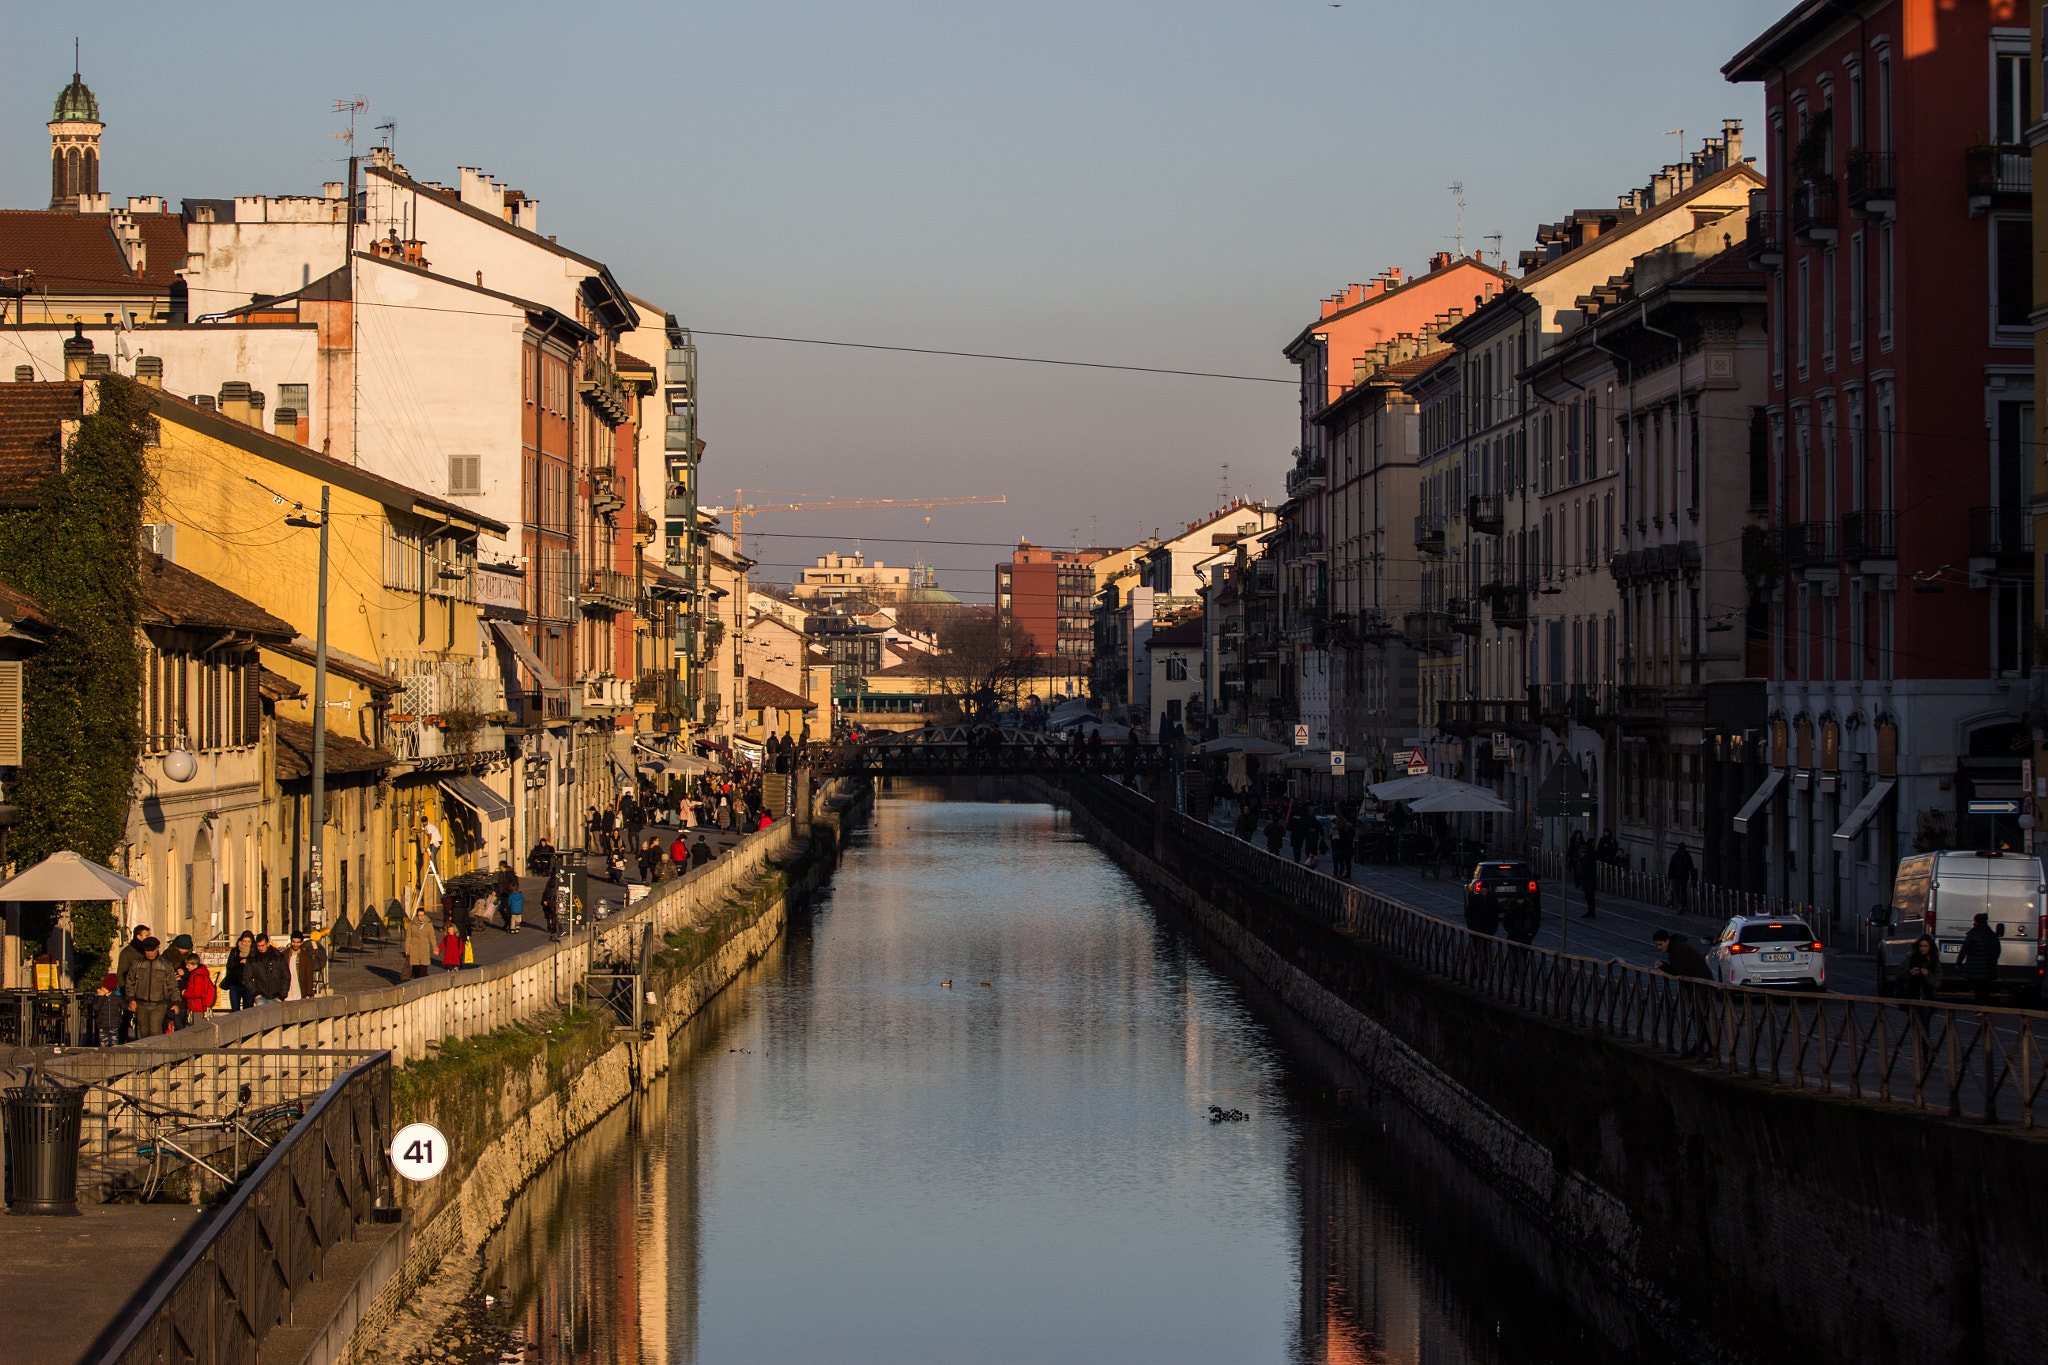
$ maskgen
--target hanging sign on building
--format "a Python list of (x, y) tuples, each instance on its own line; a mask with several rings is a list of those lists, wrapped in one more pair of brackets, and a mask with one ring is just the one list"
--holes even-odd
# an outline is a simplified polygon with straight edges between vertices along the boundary
[(1511, 749), (1508, 735), (1504, 732), (1493, 732), (1492, 739), (1492, 755), (1495, 760), (1506, 761), (1511, 757)]
[(1307, 748), (1310, 742), (1310, 727), (1305, 723), (1297, 723), (1294, 727), (1294, 746)]
[(1345, 752), (1340, 750), (1331, 750), (1330, 755), (1330, 773), (1335, 776), (1342, 776), (1345, 772)]

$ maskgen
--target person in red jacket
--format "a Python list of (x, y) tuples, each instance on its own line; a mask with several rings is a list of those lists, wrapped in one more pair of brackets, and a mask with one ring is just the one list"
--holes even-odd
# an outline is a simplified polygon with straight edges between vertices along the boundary
[(186, 1013), (186, 1026), (200, 1023), (217, 1001), (217, 989), (206, 964), (194, 953), (187, 958), (189, 965), (183, 979), (182, 992)]
[(451, 919), (441, 940), (440, 951), (441, 961), (445, 971), (453, 972), (461, 967), (465, 940)]

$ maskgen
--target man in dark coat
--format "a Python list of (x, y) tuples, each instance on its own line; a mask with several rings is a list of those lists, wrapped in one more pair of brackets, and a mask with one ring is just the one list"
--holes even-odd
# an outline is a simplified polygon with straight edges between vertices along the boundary
[(178, 977), (171, 964), (159, 957), (160, 943), (156, 938), (147, 937), (140, 941), (140, 957), (134, 958), (122, 979), (122, 988), (128, 1002), (127, 1009), (133, 1016), (134, 1037), (138, 1039), (152, 1038), (163, 1033), (169, 1009), (179, 993)]
[[(130, 967), (142, 958), (141, 942), (150, 937), (148, 925), (137, 925), (128, 944), (124, 945), (117, 959), (114, 974), (124, 979)], [(124, 1009), (119, 1030), (119, 1041), (124, 1043), (132, 1037), (133, 1012)]]
[(712, 861), (715, 856), (701, 832), (690, 849), (691, 862), (693, 867), (700, 867)]
[(1987, 912), (1974, 915), (1973, 925), (1963, 938), (1957, 961), (1957, 973), (1971, 987), (1976, 1004), (1989, 1004), (2003, 945), (1997, 933), (1990, 928)]
[(290, 970), (284, 954), (277, 949), (267, 934), (259, 936), (255, 953), (245, 971), (245, 976), (256, 995), (258, 1004), (281, 1002), (290, 991)]
[(1684, 935), (1660, 929), (1653, 936), (1653, 944), (1667, 959), (1658, 964), (1658, 969), (1680, 980), (1679, 993), (1680, 1014), (1678, 1036), (1684, 1041), (1683, 1054), (1689, 1058), (1696, 1057), (1709, 1046), (1705, 1025), (1709, 1016), (1704, 1007), (1703, 988), (1692, 983), (1711, 979), (1711, 971), (1703, 955)]
[(1658, 964), (1658, 969), (1675, 977), (1711, 980), (1712, 974), (1705, 958), (1686, 936), (1659, 929), (1653, 937), (1653, 945), (1666, 956), (1666, 961)]
[(1689, 888), (1695, 877), (1696, 869), (1687, 846), (1681, 842), (1671, 856), (1667, 869), (1667, 877), (1671, 885), (1674, 907), (1682, 914), (1689, 909)]

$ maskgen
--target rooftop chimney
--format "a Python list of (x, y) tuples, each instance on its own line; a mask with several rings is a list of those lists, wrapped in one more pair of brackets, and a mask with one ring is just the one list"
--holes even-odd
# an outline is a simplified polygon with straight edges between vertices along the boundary
[(245, 381), (225, 381), (219, 391), (219, 411), (223, 416), (245, 424), (250, 421), (249, 386)]
[(87, 361), (94, 351), (93, 343), (82, 335), (83, 323), (74, 323), (74, 336), (66, 339), (62, 345), (66, 382), (74, 382), (82, 379), (87, 371)]
[(267, 397), (263, 390), (251, 386), (247, 398), (249, 412), (248, 423), (260, 429), (263, 424), (263, 415), (267, 401)]
[(1743, 141), (1742, 124), (1740, 119), (1723, 119), (1723, 137), (1726, 149), (1723, 169), (1741, 162)]
[(135, 378), (139, 384), (154, 389), (162, 389), (163, 360), (160, 356), (144, 355), (137, 358), (135, 369)]
[(274, 413), (274, 425), (275, 435), (281, 439), (296, 442), (298, 438), (297, 424), (298, 414), (292, 407), (281, 407)]
[(1453, 260), (1452, 254), (1448, 252), (1437, 252), (1430, 257), (1429, 270), (1433, 272), (1449, 267)]
[(34, 382), (34, 371), (32, 365), (16, 365), (14, 373), (15, 382)]
[(216, 401), (213, 395), (207, 394), (193, 394), (190, 400), (194, 405), (208, 411), (216, 410)]
[(90, 377), (106, 376), (112, 372), (109, 356), (102, 353), (96, 353), (86, 357), (85, 368), (85, 376)]

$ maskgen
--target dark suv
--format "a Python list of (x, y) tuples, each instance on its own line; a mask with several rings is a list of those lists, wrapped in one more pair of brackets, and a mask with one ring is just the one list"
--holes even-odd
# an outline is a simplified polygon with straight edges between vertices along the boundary
[(1532, 868), (1526, 863), (1511, 861), (1483, 861), (1476, 865), (1465, 883), (1464, 910), (1466, 925), (1475, 932), (1491, 936), (1504, 925), (1511, 940), (1522, 943), (1532, 942), (1541, 924), (1539, 882)]

